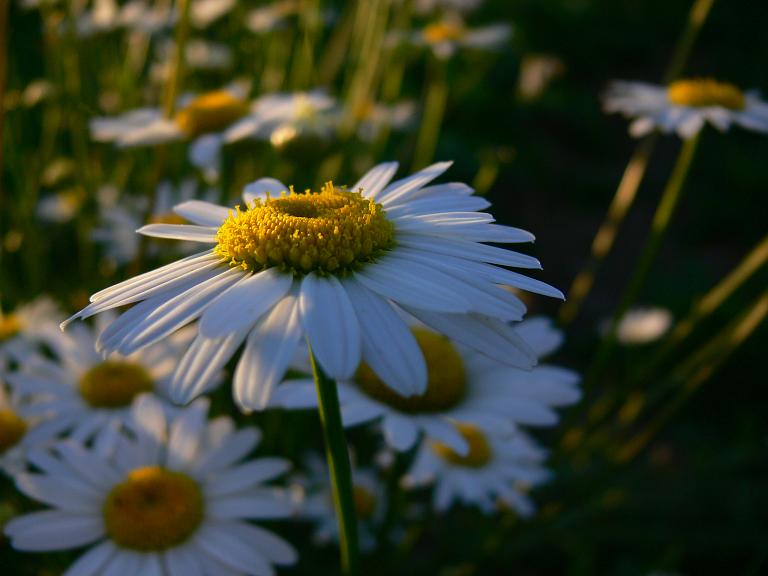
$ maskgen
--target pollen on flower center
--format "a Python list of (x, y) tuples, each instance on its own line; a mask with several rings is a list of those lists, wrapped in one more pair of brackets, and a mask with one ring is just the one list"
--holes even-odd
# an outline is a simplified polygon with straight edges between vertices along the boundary
[(687, 79), (674, 82), (668, 86), (667, 95), (670, 102), (677, 105), (695, 107), (718, 106), (733, 110), (742, 110), (745, 106), (745, 100), (743, 92), (733, 84), (721, 82), (711, 79)]
[(281, 196), (257, 199), (242, 212), (238, 206), (218, 230), (216, 253), (233, 265), (256, 271), (276, 266), (286, 271), (299, 275), (311, 272), (340, 274), (356, 268), (374, 259), (384, 251), (392, 247), (394, 239), (394, 227), (386, 218), (383, 208), (372, 200), (364, 198), (360, 193), (336, 189), (330, 181), (317, 193), (310, 192), (300, 193), (282, 191)]
[(198, 483), (185, 474), (154, 466), (135, 469), (130, 472), (126, 480), (114, 486), (106, 498), (102, 511), (107, 533), (112, 541), (119, 546), (140, 551), (160, 551), (179, 545), (188, 539), (197, 529), (203, 519), (204, 511), (203, 495)]
[(10, 409), (0, 409), (0, 454), (2, 454), (17, 444), (22, 438), (26, 432), (27, 428), (27, 424), (20, 416)]
[(101, 408), (116, 408), (128, 406), (137, 395), (154, 390), (154, 381), (148, 372), (140, 365), (124, 361), (109, 360), (96, 365), (89, 369), (81, 378), (79, 384), (79, 391), (81, 395), (90, 406)]
[(22, 328), (22, 326), (17, 316), (13, 314), (0, 316), (0, 341), (8, 339), (14, 336), (20, 332)]
[(426, 26), (423, 30), (423, 34), (424, 38), (428, 43), (435, 44), (448, 41), (457, 41), (464, 37), (465, 33), (465, 29), (460, 23), (446, 20), (433, 23)]
[(486, 465), (492, 459), (492, 451), (485, 435), (476, 427), (472, 425), (459, 423), (455, 426), (469, 445), (469, 451), (466, 456), (462, 456), (446, 445), (438, 442), (432, 442), (431, 447), (435, 454), (447, 461), (460, 466), (475, 468), (480, 468)]
[(175, 121), (179, 128), (190, 137), (195, 137), (208, 133), (222, 130), (248, 113), (248, 103), (244, 100), (236, 97), (230, 93), (222, 90), (203, 94), (193, 99), (175, 115)]
[(402, 412), (413, 413), (427, 413), (444, 411), (458, 404), (465, 395), (466, 377), (462, 358), (450, 340), (439, 334), (420, 328), (414, 328), (412, 331), (421, 349), (427, 366), (428, 376), (428, 385), (424, 394), (410, 397), (402, 397), (383, 383), (367, 364), (361, 364), (356, 377), (357, 384), (366, 394)]

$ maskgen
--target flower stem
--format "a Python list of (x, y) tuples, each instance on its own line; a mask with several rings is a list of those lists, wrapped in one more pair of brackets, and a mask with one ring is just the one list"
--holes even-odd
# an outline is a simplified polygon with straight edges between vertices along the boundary
[(319, 410), (325, 442), (326, 457), (329, 467), (334, 506), (338, 523), (342, 570), (343, 574), (350, 576), (358, 573), (359, 557), (358, 538), (350, 461), (342, 422), (336, 382), (324, 373), (309, 345), (309, 355), (318, 397)]
[(669, 180), (666, 186), (654, 216), (651, 231), (633, 275), (613, 315), (609, 329), (585, 378), (585, 395), (601, 375), (615, 347), (618, 326), (631, 306), (638, 297), (657, 254), (676, 208), (700, 138), (700, 133), (684, 142)]

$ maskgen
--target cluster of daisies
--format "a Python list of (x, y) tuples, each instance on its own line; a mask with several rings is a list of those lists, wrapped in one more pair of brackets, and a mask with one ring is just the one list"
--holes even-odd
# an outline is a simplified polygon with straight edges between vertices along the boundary
[[(238, 429), (229, 415), (209, 416), (209, 395), (224, 395), (229, 381), (236, 406), (244, 413), (268, 410), (313, 410), (317, 401), (308, 363), (310, 349), (323, 371), (337, 381), (344, 427), (367, 426), (381, 441), (376, 463), (354, 469), (354, 496), (363, 543), (374, 546), (389, 503), (382, 479), (398, 459), (408, 469), (399, 481), (404, 489), (431, 488), (433, 508), (442, 512), (459, 503), (490, 513), (506, 508), (526, 518), (535, 510), (528, 491), (548, 478), (545, 453), (528, 429), (557, 423), (557, 409), (579, 400), (579, 377), (572, 371), (540, 362), (561, 345), (561, 335), (546, 318), (526, 318), (520, 290), (562, 299), (559, 290), (510, 268), (540, 269), (536, 258), (495, 245), (532, 242), (530, 232), (494, 223), (486, 201), (461, 182), (434, 183), (451, 165), (444, 161), (396, 181), (397, 163), (378, 164), (349, 187), (329, 183), (301, 193), (271, 177), (247, 185), (240, 205), (227, 207), (192, 198), (172, 207), (182, 223), (156, 222), (139, 229), (141, 234), (203, 246), (186, 257), (93, 294), (90, 304), (57, 327), (55, 306), (46, 300), (20, 308), (0, 321), (3, 391), (0, 412), (0, 463), (22, 493), (49, 508), (12, 519), (4, 529), (16, 549), (37, 552), (87, 547), (68, 574), (272, 574), (273, 567), (296, 561), (294, 548), (256, 522), (292, 518), (315, 522), (317, 542), (333, 541), (337, 534), (326, 467), (311, 455), (296, 465), (272, 456), (251, 457), (261, 434), (253, 427)], [(95, 316), (94, 324), (75, 321)]]

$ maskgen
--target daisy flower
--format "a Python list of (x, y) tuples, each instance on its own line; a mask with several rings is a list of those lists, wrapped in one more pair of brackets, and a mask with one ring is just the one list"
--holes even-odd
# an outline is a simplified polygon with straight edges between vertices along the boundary
[(28, 417), (23, 414), (22, 403), (19, 396), (8, 389), (2, 379), (2, 368), (0, 364), (0, 470), (6, 474), (13, 475), (25, 469), (26, 463), (26, 455), (30, 450), (44, 446), (52, 441), (55, 437), (55, 431), (48, 426), (40, 424), (39, 418)]
[(447, 59), (451, 57), (461, 48), (467, 48), (491, 51), (502, 47), (510, 37), (512, 30), (508, 24), (495, 24), (483, 27), (473, 28), (467, 27), (462, 18), (455, 13), (451, 13), (427, 25), (423, 29), (412, 34), (411, 41), (418, 46), (425, 46), (431, 49), (436, 57), (440, 59)]
[(406, 488), (414, 488), (434, 484), (433, 505), (437, 511), (444, 512), (457, 502), (477, 507), (486, 514), (497, 512), (502, 505), (511, 508), (522, 517), (530, 517), (535, 511), (535, 506), (526, 493), (529, 488), (543, 483), (550, 478), (550, 472), (541, 464), (547, 455), (535, 442), (521, 431), (511, 437), (488, 434), (469, 424), (457, 424), (457, 430), (471, 447), (467, 454), (461, 455), (445, 444), (429, 441), (422, 444), (409, 471), (401, 482)]
[(40, 296), (34, 300), (19, 306), (13, 312), (4, 313), (0, 309), (0, 368), (9, 361), (23, 362), (35, 349), (38, 344), (47, 343), (52, 339), (57, 337), (55, 326), (64, 315), (56, 303), (47, 296)]
[(388, 162), (374, 167), (348, 190), (328, 183), (317, 192), (297, 193), (274, 179), (262, 179), (245, 187), (245, 207), (234, 210), (199, 201), (185, 202), (174, 209), (193, 225), (150, 224), (139, 231), (149, 236), (194, 241), (210, 245), (209, 249), (93, 294), (90, 304), (63, 324), (128, 304), (136, 304), (100, 334), (100, 348), (129, 355), (199, 318), (198, 335), (176, 369), (170, 387), (171, 398), (182, 404), (199, 395), (245, 341), (234, 377), (234, 399), (245, 411), (267, 407), (274, 386), (281, 381), (302, 340), (306, 338), (325, 373), (337, 380), (349, 380), (362, 360), (388, 385), (406, 397), (426, 392), (427, 367), (415, 337), (396, 309), (402, 308), (428, 326), (507, 365), (529, 368), (536, 362), (536, 354), (506, 322), (521, 320), (526, 306), (500, 283), (562, 299), (560, 290), (503, 267), (540, 268), (536, 258), (484, 244), (530, 242), (535, 238), (526, 231), (493, 223), (492, 215), (479, 211), (490, 205), (485, 199), (473, 196), (471, 187), (458, 183), (426, 186), (451, 166), (445, 161), (390, 183), (398, 164)]
[(16, 487), (29, 497), (52, 507), (12, 519), (4, 529), (15, 549), (40, 552), (90, 547), (69, 569), (67, 574), (82, 576), (105, 574), (117, 576), (149, 575), (176, 576), (273, 575), (273, 565), (293, 564), (297, 558), (293, 547), (274, 534), (247, 521), (254, 519), (286, 518), (291, 512), (289, 503), (264, 482), (282, 475), (290, 466), (283, 459), (263, 458), (243, 462), (243, 458), (258, 444), (259, 432), (251, 427), (237, 431), (229, 418), (206, 421), (207, 401), (198, 401), (169, 422), (163, 409), (150, 397), (140, 398), (133, 412), (135, 437), (105, 430), (91, 449), (70, 441), (59, 444), (53, 453), (41, 452), (30, 455), (30, 462), (40, 471), (16, 476)]
[(638, 82), (616, 81), (611, 84), (603, 99), (604, 110), (608, 113), (620, 112), (625, 116), (633, 119), (629, 129), (631, 135), (637, 137), (645, 135), (657, 129), (665, 133), (674, 132), (684, 139), (690, 138), (698, 133), (707, 122), (721, 131), (727, 131), (733, 123), (758, 132), (768, 133), (768, 104), (754, 91), (744, 92), (735, 85), (708, 78), (693, 78), (674, 81), (667, 86)]
[[(315, 456), (306, 459), (307, 474), (295, 477), (292, 489), (299, 494), (297, 518), (312, 521), (316, 526), (313, 537), (318, 544), (326, 544), (338, 541), (339, 536), (337, 519), (335, 515), (327, 465), (321, 458)], [(375, 529), (383, 521), (386, 510), (385, 488), (376, 469), (355, 467), (352, 473), (353, 496), (361, 547), (365, 550), (372, 550), (376, 546)]]
[[(23, 416), (43, 418), (56, 435), (66, 433), (77, 441), (86, 442), (104, 427), (124, 423), (129, 416), (133, 399), (144, 393), (152, 392), (161, 397), (166, 396), (172, 373), (194, 336), (190, 329), (180, 331), (163, 341), (124, 357), (114, 354), (104, 357), (96, 349), (97, 335), (115, 315), (106, 315), (99, 318), (95, 330), (81, 324), (67, 334), (59, 332), (56, 340), (49, 342), (56, 356), (54, 361), (39, 354), (27, 358), (20, 371), (8, 375), (7, 379), (25, 403), (20, 409)], [(164, 403), (169, 411), (176, 410), (171, 404)], [(218, 379), (212, 382), (212, 388), (220, 383)]]
[(403, 130), (411, 126), (416, 116), (416, 108), (412, 102), (406, 101), (390, 104), (378, 103), (370, 101), (365, 101), (351, 112), (357, 124), (357, 134), (360, 139), (366, 142), (373, 142), (384, 129)]
[[(420, 326), (411, 328), (426, 361), (428, 377), (427, 390), (422, 394), (405, 398), (388, 388), (366, 364), (361, 365), (352, 381), (338, 383), (344, 426), (350, 427), (381, 419), (385, 439), (388, 445), (398, 451), (410, 450), (417, 442), (421, 434), (447, 445), (460, 454), (466, 454), (470, 447), (455, 427), (456, 422), (471, 423), (489, 433), (513, 434), (518, 424), (542, 426), (555, 424), (558, 418), (554, 408), (572, 404), (580, 398), (578, 383), (580, 379), (576, 373), (556, 366), (541, 365), (529, 370), (514, 368), (454, 342), (437, 333)], [(548, 318), (534, 318), (519, 323), (514, 331), (533, 349), (537, 359), (554, 351), (562, 343), (562, 334), (553, 328)], [(277, 388), (272, 400), (273, 406), (293, 409), (315, 407), (317, 403), (313, 380), (289, 380)]]
[[(667, 333), (673, 322), (672, 312), (664, 308), (654, 307), (636, 307), (629, 310), (620, 321), (616, 331), (616, 337), (623, 345), (634, 346), (647, 344), (657, 340)], [(606, 320), (601, 327), (604, 334), (610, 327), (610, 320)]]
[(218, 161), (225, 131), (237, 121), (249, 115), (250, 106), (243, 85), (233, 84), (221, 89), (193, 96), (188, 94), (182, 98), (173, 119), (166, 118), (161, 107), (149, 107), (133, 110), (116, 117), (101, 117), (90, 120), (91, 137), (98, 142), (113, 142), (120, 147), (139, 147), (186, 140), (190, 141), (190, 162), (197, 167), (209, 171), (218, 169)]
[(335, 99), (324, 91), (319, 89), (308, 92), (280, 93), (264, 95), (255, 101), (249, 115), (241, 119), (228, 129), (224, 138), (227, 143), (249, 138), (269, 141), (275, 148), (282, 148), (299, 139), (328, 140), (335, 131), (341, 118), (340, 111)]

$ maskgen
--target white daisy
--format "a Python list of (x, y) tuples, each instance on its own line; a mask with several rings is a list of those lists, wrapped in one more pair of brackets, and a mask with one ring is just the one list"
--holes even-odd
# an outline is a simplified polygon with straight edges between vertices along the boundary
[[(338, 522), (335, 515), (327, 465), (323, 459), (316, 457), (305, 458), (307, 473), (293, 478), (292, 491), (299, 495), (297, 518), (311, 520), (316, 526), (313, 537), (319, 545), (339, 541)], [(360, 544), (363, 550), (372, 550), (376, 544), (375, 534), (386, 513), (386, 490), (376, 469), (355, 466), (352, 474), (353, 496), (355, 506)]]
[(309, 92), (279, 93), (265, 95), (257, 99), (252, 106), (251, 113), (238, 121), (228, 129), (224, 136), (225, 142), (233, 142), (249, 138), (268, 141), (277, 148), (281, 148), (299, 139), (311, 139), (328, 140), (337, 128), (341, 117), (340, 110), (335, 99), (322, 90), (314, 90)]
[(12, 312), (4, 313), (0, 309), (0, 369), (7, 363), (11, 361), (21, 363), (42, 343), (44, 344), (57, 337), (55, 326), (64, 315), (56, 303), (47, 296), (41, 296), (33, 300), (19, 306)]
[(357, 124), (357, 134), (360, 139), (366, 142), (374, 142), (383, 129), (403, 130), (413, 125), (416, 115), (416, 108), (413, 102), (405, 101), (392, 104), (388, 104), (366, 101), (351, 112)]
[(93, 294), (91, 304), (64, 323), (128, 304), (136, 304), (100, 335), (100, 347), (127, 355), (166, 336), (199, 317), (199, 334), (176, 370), (170, 387), (173, 400), (184, 403), (199, 395), (245, 341), (245, 347), (234, 376), (234, 397), (243, 411), (267, 407), (274, 386), (281, 381), (302, 339), (306, 337), (324, 371), (335, 380), (349, 380), (363, 359), (384, 382), (405, 396), (424, 393), (427, 386), (427, 368), (418, 344), (397, 311), (397, 306), (459, 343), (509, 365), (531, 368), (537, 355), (506, 322), (521, 320), (526, 308), (518, 298), (499, 283), (562, 299), (562, 293), (553, 287), (502, 267), (540, 268), (536, 258), (484, 244), (530, 242), (535, 238), (526, 231), (492, 223), (492, 215), (478, 211), (490, 205), (485, 199), (473, 196), (471, 187), (458, 183), (426, 186), (451, 166), (444, 161), (390, 184), (398, 164), (378, 164), (347, 191), (328, 183), (318, 192), (295, 193), (274, 179), (262, 179), (247, 186), (243, 195), (248, 208), (234, 210), (199, 201), (184, 202), (174, 210), (195, 225), (147, 225), (139, 231), (150, 236), (196, 241), (213, 246), (207, 250)]
[[(372, 370), (362, 364), (353, 381), (338, 383), (344, 426), (349, 427), (380, 419), (387, 444), (398, 451), (410, 450), (417, 442), (421, 434), (446, 444), (461, 455), (470, 449), (463, 436), (456, 431), (455, 422), (472, 423), (488, 433), (512, 434), (518, 425), (546, 426), (555, 424), (558, 418), (554, 408), (572, 404), (580, 398), (577, 373), (555, 366), (541, 365), (529, 370), (509, 367), (478, 352), (456, 344), (436, 333), (421, 327), (411, 329), (427, 362), (428, 384), (425, 394), (404, 398), (385, 386)], [(546, 318), (536, 318), (521, 322), (514, 331), (532, 348), (538, 359), (559, 347), (563, 337)], [(287, 408), (309, 408), (317, 405), (313, 380), (290, 380), (277, 388), (272, 400), (272, 406)]]
[[(42, 418), (54, 434), (66, 434), (77, 441), (86, 442), (104, 427), (124, 423), (129, 416), (133, 399), (142, 393), (153, 392), (162, 397), (166, 395), (172, 373), (195, 334), (188, 329), (175, 333), (172, 337), (125, 357), (113, 354), (105, 358), (96, 350), (97, 333), (115, 316), (99, 318), (99, 326), (93, 330), (84, 324), (67, 333), (59, 332), (57, 340), (50, 343), (57, 359), (50, 359), (39, 354), (27, 358), (20, 370), (6, 376), (14, 391), (26, 402), (19, 408), (22, 416)], [(170, 404), (164, 403), (169, 410), (176, 410)]]
[(229, 418), (206, 421), (207, 401), (199, 401), (168, 422), (163, 409), (147, 396), (139, 399), (133, 412), (135, 436), (103, 432), (92, 449), (70, 441), (57, 445), (55, 453), (40, 452), (30, 455), (30, 461), (40, 472), (18, 474), (15, 484), (22, 493), (53, 508), (14, 518), (4, 528), (15, 549), (37, 552), (90, 547), (66, 572), (71, 576), (132, 576), (139, 575), (182, 576), (273, 575), (273, 564), (286, 565), (296, 562), (296, 551), (284, 540), (247, 520), (283, 518), (291, 514), (290, 503), (273, 488), (262, 484), (285, 473), (290, 464), (279, 458), (263, 458), (242, 462), (258, 443), (260, 433), (252, 428), (236, 430)]
[(462, 18), (455, 13), (450, 13), (426, 26), (421, 30), (414, 32), (411, 36), (412, 44), (429, 47), (437, 58), (444, 59), (450, 58), (461, 48), (479, 49), (489, 51), (497, 50), (506, 44), (512, 32), (511, 26), (507, 24), (495, 24), (482, 27), (472, 28), (467, 27)]
[[(667, 333), (672, 324), (673, 320), (671, 312), (665, 308), (653, 307), (636, 307), (629, 310), (620, 321), (616, 331), (616, 337), (620, 343), (629, 346), (648, 344), (657, 340)], [(610, 321), (606, 320), (601, 327), (603, 332), (607, 332), (610, 326)]]
[(619, 112), (634, 119), (629, 128), (630, 134), (636, 137), (645, 135), (657, 129), (666, 133), (675, 132), (682, 138), (687, 139), (697, 134), (707, 122), (722, 132), (728, 130), (733, 123), (745, 128), (764, 133), (768, 132), (768, 104), (760, 98), (756, 91), (744, 92), (735, 85), (706, 78), (677, 80), (666, 86), (638, 82), (616, 81), (611, 84), (603, 99), (604, 110), (609, 113)]
[(277, 0), (253, 9), (247, 14), (245, 22), (246, 27), (252, 32), (259, 34), (283, 28), (287, 25), (289, 19), (298, 15), (301, 10), (301, 3), (297, 0)]
[(550, 478), (552, 474), (541, 464), (547, 455), (534, 441), (521, 431), (510, 437), (486, 434), (479, 429), (469, 424), (460, 424), (456, 426), (471, 448), (467, 454), (462, 456), (444, 444), (426, 441), (421, 446), (409, 471), (402, 481), (404, 487), (413, 488), (434, 484), (433, 503), (436, 510), (442, 512), (448, 509), (456, 502), (476, 506), (484, 512), (489, 514), (499, 510), (500, 506), (510, 507), (523, 517), (530, 517), (535, 511), (535, 505), (526, 494), (529, 488), (541, 484)]
[(130, 111), (116, 117), (100, 117), (91, 120), (90, 127), (92, 138), (100, 142), (113, 142), (120, 147), (139, 147), (186, 140), (191, 141), (189, 154), (190, 162), (197, 167), (209, 171), (218, 169), (220, 149), (224, 142), (224, 134), (235, 122), (249, 115), (250, 105), (246, 98), (246, 90), (241, 84), (232, 84), (222, 89), (197, 95), (186, 95), (181, 98), (173, 119), (166, 118), (160, 107), (148, 107)]

